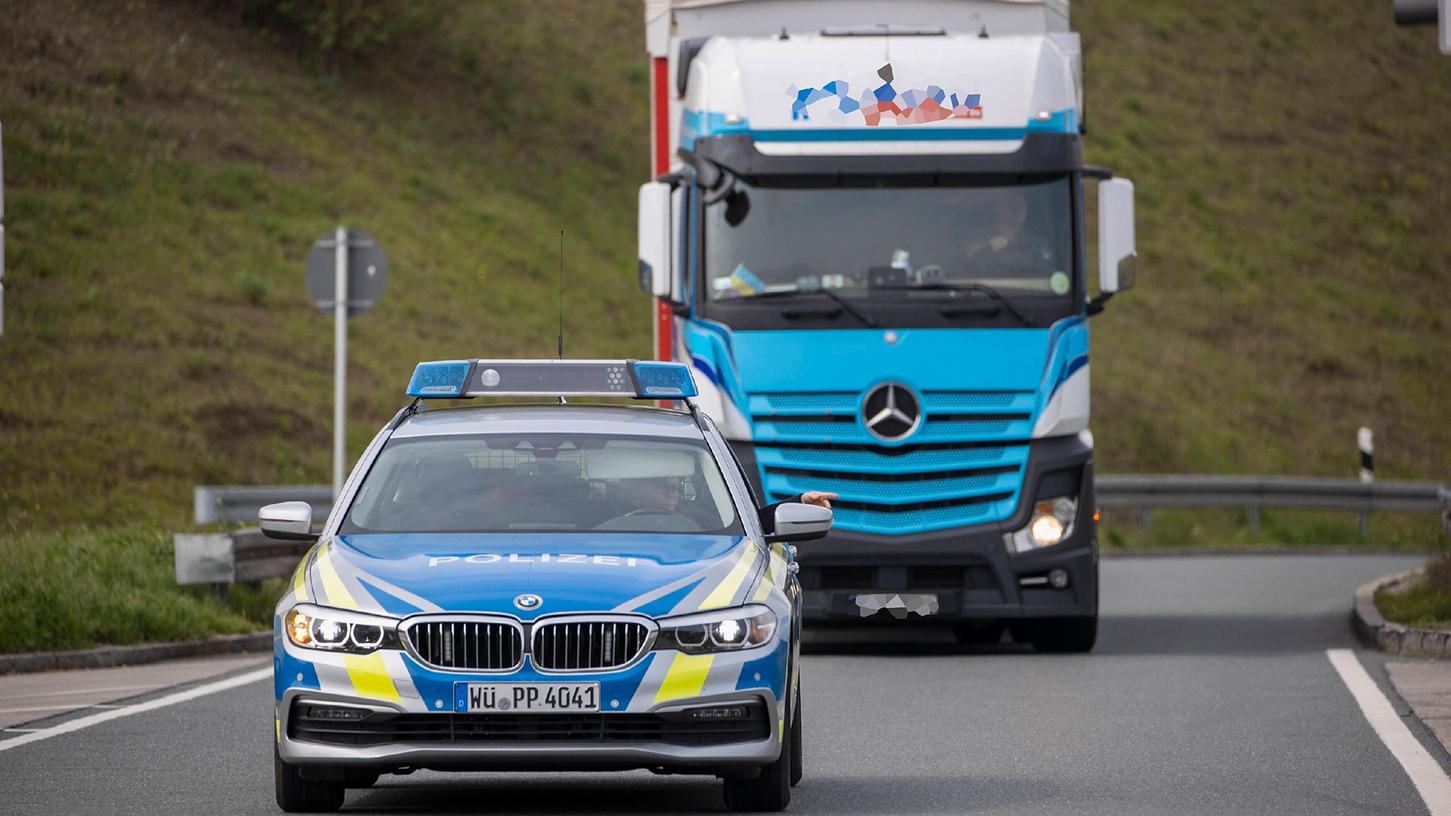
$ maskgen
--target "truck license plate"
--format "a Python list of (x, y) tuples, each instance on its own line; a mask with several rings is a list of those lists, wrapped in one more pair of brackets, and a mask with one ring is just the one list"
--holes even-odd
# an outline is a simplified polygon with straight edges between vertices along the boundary
[(456, 710), (463, 712), (597, 712), (599, 708), (599, 683), (461, 683), (456, 686)]

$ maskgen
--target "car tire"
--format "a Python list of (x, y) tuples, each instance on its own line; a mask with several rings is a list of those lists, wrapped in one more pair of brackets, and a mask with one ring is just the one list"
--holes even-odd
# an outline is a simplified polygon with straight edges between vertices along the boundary
[(288, 813), (335, 812), (341, 808), (345, 795), (344, 783), (312, 780), (302, 778), (297, 767), (284, 763), (274, 748), (274, 770), (276, 802), (280, 809)]
[(762, 767), (759, 776), (751, 779), (725, 779), (723, 785), (724, 802), (728, 810), (736, 812), (779, 812), (786, 809), (791, 798), (792, 754), (792, 738), (782, 741), (780, 753), (776, 761)]
[(1097, 626), (1097, 615), (1092, 616), (1046, 619), (1033, 622), (1029, 635), (1029, 640), (1036, 651), (1047, 653), (1085, 653), (1092, 650), (1096, 642)]
[(796, 787), (804, 776), (804, 764), (802, 747), (803, 743), (803, 728), (801, 704), (801, 693), (798, 688), (796, 703), (794, 707), (789, 739), (791, 752), (790, 771), (790, 787)]

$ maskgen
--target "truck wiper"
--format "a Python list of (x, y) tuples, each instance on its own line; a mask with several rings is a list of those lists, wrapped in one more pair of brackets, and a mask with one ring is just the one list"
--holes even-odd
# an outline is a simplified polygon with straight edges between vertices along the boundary
[(840, 307), (866, 325), (874, 328), (878, 326), (877, 322), (869, 316), (851, 304), (847, 300), (831, 290), (822, 288), (802, 290), (796, 289), (768, 291), (748, 296), (749, 300), (766, 299), (793, 296), (825, 296), (837, 303)]
[(916, 285), (902, 284), (879, 285), (871, 288), (910, 291), (923, 290), (946, 291), (961, 291), (981, 293), (1000, 305), (1024, 325), (1033, 326), (1035, 322), (1029, 318), (1008, 299), (993, 287), (979, 283), (957, 283), (945, 281), (932, 281)]

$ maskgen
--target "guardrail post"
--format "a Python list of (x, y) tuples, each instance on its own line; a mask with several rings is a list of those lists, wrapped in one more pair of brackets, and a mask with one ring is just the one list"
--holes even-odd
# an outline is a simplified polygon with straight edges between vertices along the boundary
[(1253, 534), (1258, 535), (1260, 532), (1260, 507), (1257, 505), (1253, 505), (1248, 508), (1248, 518), (1250, 527)]
[(1369, 509), (1362, 509), (1359, 514), (1359, 538), (1363, 540), (1368, 538), (1368, 525)]
[(1140, 524), (1142, 529), (1147, 529), (1151, 526), (1152, 520), (1152, 510), (1147, 507), (1140, 507)]

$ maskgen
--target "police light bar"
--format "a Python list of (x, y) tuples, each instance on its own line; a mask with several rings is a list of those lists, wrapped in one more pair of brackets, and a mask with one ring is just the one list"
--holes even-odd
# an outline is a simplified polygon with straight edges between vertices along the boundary
[(695, 397), (698, 393), (689, 368), (678, 363), (626, 360), (469, 360), (421, 362), (417, 365), (406, 392), (408, 396), (422, 398), (463, 398), (489, 396), (560, 396), (627, 397), (641, 399), (666, 399)]

